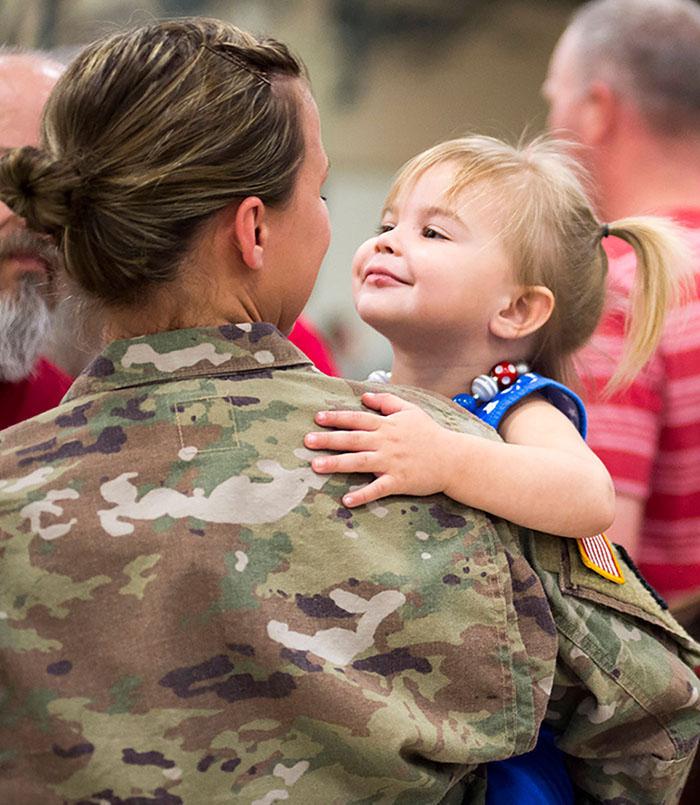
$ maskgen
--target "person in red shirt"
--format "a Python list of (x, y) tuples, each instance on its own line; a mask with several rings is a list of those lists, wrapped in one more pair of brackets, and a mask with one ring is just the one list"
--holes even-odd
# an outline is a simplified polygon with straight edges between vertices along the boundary
[(339, 376), (339, 372), (330, 348), (320, 334), (305, 316), (299, 316), (289, 336), (289, 340), (299, 348), (314, 364), (322, 372), (331, 376)]
[[(71, 383), (71, 378), (39, 355), (50, 328), (50, 312), (55, 303), (54, 292), (55, 279), (60, 263), (60, 253), (48, 240), (27, 230), (22, 219), (0, 202), (0, 430), (57, 405)], [(0, 52), (0, 150), (23, 145), (36, 145), (42, 108), (61, 71), (60, 65), (39, 54)]]
[(628, 549), (646, 578), (673, 605), (700, 596), (700, 82), (700, 6), (690, 0), (595, 0), (581, 7), (574, 15), (553, 54), (543, 92), (550, 105), (549, 126), (584, 146), (577, 151), (591, 175), (602, 220), (647, 213), (671, 216), (685, 227), (693, 263), (678, 270), (696, 269), (691, 302), (668, 318), (660, 345), (644, 371), (624, 393), (607, 398), (596, 393), (603, 389), (619, 362), (625, 320), (624, 311), (636, 265), (631, 252), (610, 238), (609, 295), (622, 303), (611, 310), (579, 362), (596, 395), (589, 403), (589, 443), (608, 467), (617, 488), (617, 515), (609, 535)]

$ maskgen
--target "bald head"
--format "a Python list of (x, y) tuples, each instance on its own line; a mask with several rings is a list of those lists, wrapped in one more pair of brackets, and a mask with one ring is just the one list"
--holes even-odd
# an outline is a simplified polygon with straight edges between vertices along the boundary
[(694, 0), (591, 0), (575, 12), (555, 54), (561, 70), (567, 68), (576, 75), (580, 91), (596, 79), (605, 82), (621, 97), (634, 104), (652, 129), (663, 135), (695, 136), (700, 126), (700, 5)]
[(581, 145), (576, 152), (592, 176), (599, 210), (608, 220), (626, 215), (697, 207), (700, 182), (700, 5), (694, 0), (591, 0), (576, 11), (552, 55), (543, 92), (549, 104), (549, 127)]
[(40, 54), (32, 53), (8, 53), (0, 51), (0, 148), (15, 147), (38, 144), (40, 123), (42, 110), (47, 99), (62, 71), (62, 65)]

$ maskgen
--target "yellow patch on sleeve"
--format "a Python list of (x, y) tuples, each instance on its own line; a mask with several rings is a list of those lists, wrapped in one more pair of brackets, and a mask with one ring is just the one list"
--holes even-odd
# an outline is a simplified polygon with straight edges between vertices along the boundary
[(617, 584), (625, 584), (625, 579), (616, 558), (612, 547), (604, 533), (590, 537), (577, 539), (578, 550), (584, 565), (591, 570), (604, 578)]

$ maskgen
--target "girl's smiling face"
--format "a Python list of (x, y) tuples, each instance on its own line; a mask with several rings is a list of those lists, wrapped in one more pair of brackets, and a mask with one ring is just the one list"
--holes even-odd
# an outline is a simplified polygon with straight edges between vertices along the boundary
[(353, 289), (356, 307), (361, 318), (396, 344), (430, 347), (425, 338), (433, 335), (436, 345), (456, 337), (477, 346), (491, 338), (490, 323), (498, 312), (509, 305), (518, 294), (511, 263), (505, 251), (493, 204), (483, 182), (456, 194), (450, 194), (456, 170), (454, 163), (448, 162), (430, 167), (400, 191), (383, 214), (379, 233), (360, 246), (353, 261)]

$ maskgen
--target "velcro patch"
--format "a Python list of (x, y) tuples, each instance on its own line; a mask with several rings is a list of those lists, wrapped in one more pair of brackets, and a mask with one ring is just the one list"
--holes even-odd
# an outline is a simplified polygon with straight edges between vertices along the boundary
[(612, 547), (604, 533), (590, 537), (577, 539), (578, 550), (584, 565), (602, 577), (617, 584), (625, 584), (625, 579), (613, 551)]

